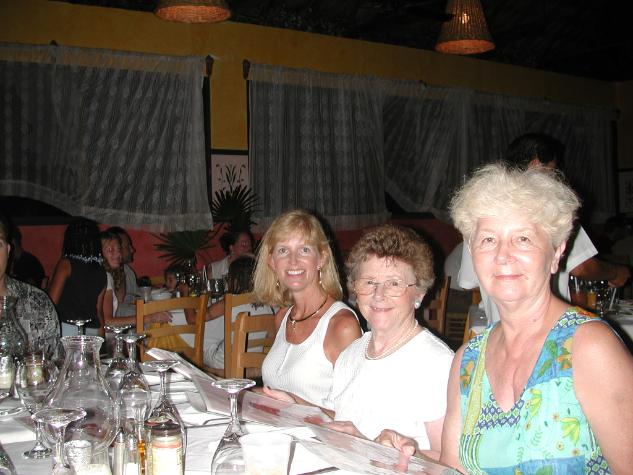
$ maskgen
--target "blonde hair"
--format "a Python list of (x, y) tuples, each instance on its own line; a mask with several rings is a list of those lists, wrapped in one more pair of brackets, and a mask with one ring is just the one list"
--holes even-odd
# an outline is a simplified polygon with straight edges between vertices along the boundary
[(373, 256), (380, 258), (396, 259), (410, 265), (413, 270), (416, 280), (416, 285), (419, 291), (426, 293), (433, 283), (435, 278), (433, 268), (433, 257), (430, 247), (421, 237), (412, 230), (401, 226), (387, 224), (372, 228), (365, 233), (353, 247), (346, 262), (348, 291), (353, 292), (353, 284), (358, 276), (360, 265)]
[(493, 163), (482, 167), (475, 171), (471, 177), (454, 195), (450, 204), (450, 211), (455, 227), (462, 233), (465, 241), (469, 243), (479, 219), (485, 217), (501, 217), (522, 216), (539, 226), (547, 233), (554, 248), (567, 240), (572, 230), (576, 212), (580, 205), (580, 201), (576, 194), (564, 181), (562, 175), (558, 172), (541, 167), (522, 170), (503, 163)]
[(293, 234), (300, 234), (305, 240), (306, 244), (316, 247), (320, 255), (324, 257), (321, 269), (321, 284), (326, 293), (336, 300), (340, 300), (342, 296), (342, 290), (336, 265), (328, 240), (321, 225), (316, 217), (304, 210), (292, 210), (284, 213), (276, 218), (264, 235), (258, 249), (256, 266), (253, 278), (253, 289), (259, 301), (266, 304), (276, 306), (288, 306), (293, 304), (292, 294), (279, 283), (276, 273), (269, 267), (268, 262), (275, 246), (278, 242)]

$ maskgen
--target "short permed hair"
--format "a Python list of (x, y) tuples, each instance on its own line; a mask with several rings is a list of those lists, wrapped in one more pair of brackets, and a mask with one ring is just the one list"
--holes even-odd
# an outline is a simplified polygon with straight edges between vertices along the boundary
[(540, 167), (524, 170), (501, 163), (492, 163), (484, 166), (475, 171), (468, 181), (455, 193), (450, 204), (450, 211), (455, 227), (462, 233), (465, 242), (469, 242), (480, 218), (489, 217), (525, 217), (533, 223), (539, 226), (547, 233), (554, 248), (567, 240), (573, 228), (575, 216), (580, 204), (580, 200), (572, 189), (567, 185), (559, 172)]
[(289, 290), (279, 286), (276, 274), (268, 265), (268, 261), (276, 244), (280, 241), (296, 233), (305, 238), (306, 244), (316, 247), (319, 253), (326, 255), (321, 271), (321, 284), (326, 293), (336, 300), (340, 300), (342, 296), (342, 290), (334, 257), (327, 238), (319, 220), (313, 215), (304, 210), (291, 210), (282, 214), (275, 219), (262, 238), (257, 254), (257, 261), (253, 279), (253, 288), (260, 302), (274, 306), (288, 306), (294, 304)]
[(416, 280), (416, 288), (425, 294), (433, 284), (435, 278), (433, 268), (433, 255), (429, 246), (419, 235), (409, 228), (389, 224), (385, 224), (368, 230), (353, 247), (346, 262), (348, 290), (353, 293), (353, 284), (357, 277), (361, 264), (372, 257), (396, 259), (410, 265), (413, 270)]

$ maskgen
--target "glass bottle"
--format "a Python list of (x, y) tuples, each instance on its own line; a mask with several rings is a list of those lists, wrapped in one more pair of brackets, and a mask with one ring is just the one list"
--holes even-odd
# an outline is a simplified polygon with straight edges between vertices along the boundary
[(119, 426), (119, 408), (114, 394), (103, 376), (99, 356), (99, 350), (104, 340), (100, 337), (80, 335), (61, 337), (66, 356), (58, 378), (50, 393), (46, 397), (45, 406), (61, 408), (75, 408), (80, 407), (86, 411), (86, 417), (70, 424), (66, 431), (66, 440), (87, 440), (91, 442), (93, 453), (105, 452), (113, 441)]

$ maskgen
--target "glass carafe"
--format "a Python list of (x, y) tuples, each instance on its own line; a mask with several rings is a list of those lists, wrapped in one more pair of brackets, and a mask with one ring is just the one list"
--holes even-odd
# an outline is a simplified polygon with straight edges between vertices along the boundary
[(15, 304), (17, 299), (14, 297), (6, 296), (0, 298), (0, 354), (9, 354), (16, 358), (22, 358), (26, 352), (27, 344), (27, 336), (23, 328), (18, 321), (15, 312)]
[(54, 386), (45, 401), (45, 405), (50, 407), (76, 409), (81, 408), (86, 411), (86, 416), (82, 419), (72, 423), (67, 427), (65, 440), (86, 440), (91, 442), (93, 453), (98, 453), (106, 450), (113, 441), (119, 426), (119, 408), (114, 394), (103, 376), (99, 356), (99, 350), (104, 340), (99, 336), (67, 336), (61, 338), (66, 355), (62, 369)]

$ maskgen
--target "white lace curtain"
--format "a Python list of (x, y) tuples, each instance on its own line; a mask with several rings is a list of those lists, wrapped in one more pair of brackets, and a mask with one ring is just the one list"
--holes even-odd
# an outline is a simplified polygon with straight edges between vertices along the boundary
[(57, 46), (0, 44), (0, 187), (2, 195), (17, 195), (47, 202), (73, 215), (81, 215), (104, 223), (162, 231), (208, 228), (213, 224), (207, 198), (202, 99), (202, 86), (205, 70), (205, 59), (198, 57), (176, 57)]
[(348, 229), (384, 222), (388, 216), (384, 199), (382, 103), (382, 79), (329, 74), (252, 64), (249, 75), (249, 157), (251, 164), (251, 183), (260, 200), (260, 211), (257, 217), (258, 225), (265, 228), (279, 213), (292, 208), (310, 209), (328, 220), (333, 229)]
[(431, 212), (440, 217), (447, 217), (446, 209), (452, 192), (476, 166), (490, 161), (502, 159), (505, 149), (514, 138), (526, 132), (543, 132), (558, 138), (566, 147), (566, 174), (596, 216), (605, 217), (615, 211), (611, 128), (614, 117), (613, 112), (595, 108), (563, 106), (540, 100), (507, 97), (453, 88), (428, 87), (419, 82), (384, 80), (368, 77), (338, 75), (262, 65), (250, 65), (249, 82), (251, 183), (261, 199), (260, 224), (266, 224), (285, 209), (299, 207), (311, 209), (328, 219), (334, 228), (354, 228), (387, 220), (384, 196), (386, 190), (404, 210), (411, 212)]
[(503, 159), (506, 148), (513, 139), (527, 132), (546, 133), (556, 138), (565, 145), (565, 175), (583, 200), (583, 212), (591, 213), (595, 220), (602, 220), (615, 213), (614, 168), (612, 129), (615, 113), (609, 110), (587, 107), (566, 106), (539, 99), (509, 97), (453, 88), (428, 87), (414, 82), (393, 82), (392, 94), (385, 103), (384, 118), (386, 191), (408, 212), (431, 212), (440, 217), (447, 217), (447, 206), (453, 191), (473, 169), (482, 164)]

